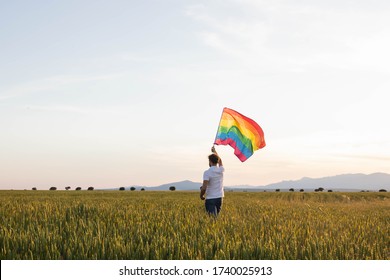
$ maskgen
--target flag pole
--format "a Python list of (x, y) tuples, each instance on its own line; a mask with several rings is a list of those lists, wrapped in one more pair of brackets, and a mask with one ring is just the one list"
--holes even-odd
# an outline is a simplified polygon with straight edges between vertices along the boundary
[(217, 130), (215, 138), (213, 145), (213, 147), (214, 147), (218, 134), (219, 129), (223, 114), (224, 110), (226, 107), (224, 107), (221, 114), (220, 119)]

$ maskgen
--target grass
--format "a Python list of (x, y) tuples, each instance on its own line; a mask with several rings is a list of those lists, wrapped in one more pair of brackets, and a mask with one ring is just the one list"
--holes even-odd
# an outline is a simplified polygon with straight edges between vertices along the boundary
[(242, 260), (265, 259), (298, 259), (321, 260), (330, 259), (341, 260), (390, 259), (390, 194), (384, 193), (226, 193), (222, 212), (216, 220), (205, 214), (203, 202), (199, 198), (198, 192), (181, 192), (79, 191), (0, 191), (0, 259), (7, 259), (137, 259), (141, 260), (182, 259), (237, 259)]

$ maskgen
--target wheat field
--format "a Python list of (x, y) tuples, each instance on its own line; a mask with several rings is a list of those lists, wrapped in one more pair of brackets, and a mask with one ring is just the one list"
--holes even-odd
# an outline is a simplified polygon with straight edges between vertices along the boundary
[(145, 260), (214, 260), (253, 260), (257, 259), (278, 260), (390, 260), (390, 195), (386, 193), (318, 193), (276, 192), (256, 193), (230, 192), (226, 194), (221, 215), (216, 219), (205, 214), (204, 205), (197, 192), (86, 191), (0, 191), (0, 259), (21, 260), (37, 259), (50, 260), (76, 259), (101, 260), (128, 259)]

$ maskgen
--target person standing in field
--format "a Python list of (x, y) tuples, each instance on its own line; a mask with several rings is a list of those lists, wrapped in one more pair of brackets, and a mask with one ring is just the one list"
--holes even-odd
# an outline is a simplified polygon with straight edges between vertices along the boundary
[(205, 201), (205, 207), (208, 214), (212, 215), (217, 216), (221, 210), (224, 196), (223, 177), (224, 169), (222, 161), (214, 147), (211, 148), (212, 154), (208, 155), (209, 163), (209, 169), (204, 172), (203, 177), (203, 184), (200, 189), (200, 198)]

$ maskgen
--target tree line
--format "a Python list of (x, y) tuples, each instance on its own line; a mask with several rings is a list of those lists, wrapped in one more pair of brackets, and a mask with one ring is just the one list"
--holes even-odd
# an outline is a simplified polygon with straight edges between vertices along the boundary
[[(314, 189), (314, 192), (323, 192), (326, 190), (325, 189), (321, 187), (319, 188)], [(170, 191), (175, 191), (176, 189), (176, 187), (175, 186), (171, 186), (167, 189)], [(57, 190), (57, 187), (50, 187), (49, 190), (53, 191)], [(87, 188), (88, 191), (92, 191), (95, 189), (92, 186)], [(121, 187), (120, 186), (119, 191), (125, 191), (126, 189), (125, 187)], [(134, 191), (137, 189), (134, 187), (130, 187), (129, 191)], [(293, 188), (288, 189), (289, 192), (292, 192), (297, 191)], [(71, 188), (72, 187), (69, 186), (65, 187), (65, 190), (71, 190)], [(75, 190), (78, 191), (82, 190), (82, 188), (80, 187), (76, 187)], [(380, 189), (379, 192), (387, 192), (387, 190), (385, 189)], [(35, 187), (33, 187), (32, 190), (34, 191), (39, 190)], [(279, 192), (282, 190), (280, 189), (276, 189), (275, 192)], [(305, 191), (304, 189), (300, 189), (299, 192), (303, 192)], [(328, 192), (332, 192), (334, 191), (330, 189), (326, 191)], [(145, 191), (145, 188), (141, 188), (140, 191)], [(370, 192), (368, 191), (362, 190), (361, 192)]]

